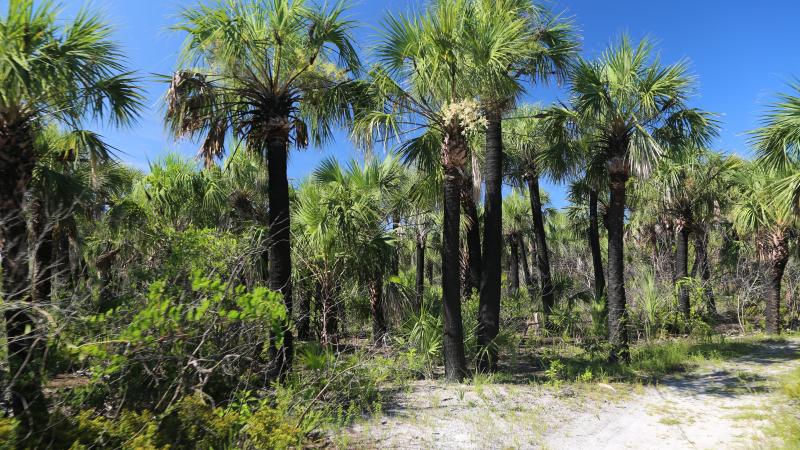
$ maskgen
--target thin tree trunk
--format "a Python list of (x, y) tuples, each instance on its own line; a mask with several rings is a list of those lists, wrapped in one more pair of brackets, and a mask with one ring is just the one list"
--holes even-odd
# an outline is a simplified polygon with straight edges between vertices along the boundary
[(321, 340), (323, 345), (338, 345), (338, 340), (339, 314), (335, 291), (331, 280), (327, 280), (319, 285), (319, 302), (321, 310), (321, 327), (322, 325)]
[[(395, 246), (392, 255), (390, 275), (392, 276), (396, 276), (399, 274), (400, 260), (400, 250), (399, 246)], [(397, 230), (399, 229), (400, 225), (397, 217), (394, 217), (392, 221), (392, 230), (393, 236), (397, 236)]]
[(679, 285), (678, 292), (678, 299), (679, 309), (686, 320), (690, 317), (690, 312), (689, 289), (684, 280), (688, 277), (688, 251), (690, 223), (688, 217), (680, 217), (677, 226), (675, 262), (675, 277), (676, 281)]
[(373, 324), (373, 342), (378, 346), (382, 346), (387, 332), (386, 322), (384, 317), (383, 292), (383, 274), (379, 271), (369, 282), (370, 305)]
[(788, 239), (783, 232), (777, 231), (768, 236), (769, 243), (765, 246), (768, 248), (769, 266), (767, 282), (766, 315), (766, 332), (769, 334), (780, 334), (781, 330), (781, 319), (780, 308), (782, 279), (789, 256), (788, 247)]
[(588, 236), (590, 251), (591, 251), (594, 273), (594, 281), (595, 301), (601, 301), (605, 290), (605, 277), (602, 258), (599, 231), (598, 208), (598, 191), (591, 189), (589, 195), (589, 221)]
[(445, 378), (451, 381), (461, 381), (466, 375), (466, 360), (464, 348), (459, 274), (460, 262), (460, 229), (460, 194), (462, 187), (461, 174), (457, 166), (445, 165), (443, 186), (444, 212), (442, 236), (442, 276), (444, 337), (443, 341), (445, 366)]
[(481, 266), (480, 229), (478, 211), (472, 192), (473, 187), (470, 179), (464, 183), (464, 188), (462, 194), (462, 207), (466, 216), (467, 263), (467, 270), (465, 288), (465, 293), (471, 295), (473, 290), (480, 290)]
[(502, 205), (503, 153), (501, 116), (497, 111), (487, 115), (485, 162), (485, 186), (483, 255), (478, 318), (478, 342), (480, 349), (484, 349), (478, 361), (478, 371), (493, 371), (497, 366), (496, 352), (490, 345), (499, 332), (499, 324), (501, 289), (502, 220)]
[(519, 247), (518, 236), (515, 234), (509, 236), (508, 241), (510, 249), (509, 276), (510, 290), (512, 294), (516, 294), (519, 290), (520, 283), (519, 282)]
[(533, 292), (532, 293), (533, 282), (528, 261), (527, 246), (523, 235), (519, 234), (517, 238), (519, 242), (520, 257), (524, 279), (525, 286), (531, 296), (532, 296)]
[(611, 167), (620, 166), (620, 170), (609, 170), (610, 184), (610, 193), (607, 224), (608, 234), (608, 288), (607, 293), (608, 311), (609, 341), (612, 347), (611, 354), (611, 360), (629, 361), (627, 326), (626, 298), (624, 280), (624, 220), (627, 174), (624, 157), (618, 157), (609, 162)]
[(8, 306), (4, 313), (7, 344), (7, 358), (9, 378), (8, 385), (11, 396), (11, 409), (20, 422), (17, 431), (22, 447), (35, 446), (32, 441), (41, 437), (38, 433), (47, 423), (47, 402), (42, 392), (41, 383), (45, 337), (29, 307), (31, 299), (29, 253), (25, 215), (27, 192), (36, 162), (33, 140), (33, 132), (25, 120), (17, 123), (7, 123), (0, 121), (0, 247), (2, 274), (0, 297)]
[[(301, 290), (301, 295), (297, 321), (297, 340), (306, 341), (310, 339), (310, 322), (312, 293), (308, 286), (309, 282), (307, 281), (302, 283), (305, 288)], [(313, 281), (311, 283), (315, 291), (319, 292), (318, 283), (319, 282)]]
[(431, 286), (434, 282), (434, 269), (433, 265), (434, 265), (432, 260), (428, 260), (426, 268), (428, 280), (428, 281)]
[(536, 259), (540, 282), (540, 286), (543, 306), (544, 325), (549, 327), (549, 317), (551, 314), (554, 303), (551, 269), (549, 259), (549, 251), (547, 246), (541, 202), (538, 176), (533, 169), (526, 178), (530, 196), (534, 235), (536, 242)]
[(423, 302), (424, 290), (425, 251), (426, 244), (424, 236), (419, 236), (416, 241), (416, 247), (415, 251), (416, 261), (415, 297), (415, 302), (414, 309), (417, 313), (421, 308)]
[[(268, 260), (270, 289), (281, 292), (287, 312), (287, 317), (292, 317), (291, 252), (290, 235), (290, 215), (289, 186), (287, 173), (289, 117), (271, 118), (267, 152), (269, 219), (269, 243)], [(290, 370), (293, 356), (293, 337), (291, 327), (285, 326), (283, 333), (283, 346), (279, 349), (273, 347), (275, 360), (276, 374), (282, 376)]]
[(709, 314), (713, 317), (717, 315), (716, 305), (712, 286), (710, 282), (711, 274), (710, 263), (707, 248), (708, 233), (703, 229), (696, 231), (695, 240), (695, 247), (696, 261), (695, 265), (699, 271), (700, 279), (703, 285), (704, 299), (708, 309)]

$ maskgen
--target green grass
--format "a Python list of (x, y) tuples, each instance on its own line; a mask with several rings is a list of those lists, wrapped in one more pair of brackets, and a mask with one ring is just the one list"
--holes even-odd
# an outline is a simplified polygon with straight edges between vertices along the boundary
[(634, 346), (631, 351), (631, 361), (627, 363), (608, 363), (608, 350), (601, 348), (583, 348), (563, 343), (539, 349), (537, 353), (539, 364), (543, 369), (542, 377), (547, 381), (588, 381), (653, 382), (667, 375), (683, 372), (706, 363), (720, 362), (753, 353), (760, 348), (760, 344), (768, 340), (763, 337), (755, 337), (728, 339), (720, 336), (698, 340), (689, 338), (661, 340)]
[(800, 449), (800, 367), (778, 379), (779, 391), (782, 395), (785, 403), (777, 406), (771, 413), (768, 419), (770, 422), (769, 426), (765, 429), (765, 434), (773, 440), (773, 445), (775, 448), (790, 449)]

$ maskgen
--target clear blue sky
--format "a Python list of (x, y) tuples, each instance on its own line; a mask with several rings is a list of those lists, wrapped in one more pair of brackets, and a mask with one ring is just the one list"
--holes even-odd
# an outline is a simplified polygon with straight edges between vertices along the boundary
[[(714, 148), (749, 157), (746, 133), (757, 125), (759, 115), (790, 80), (800, 76), (800, 55), (796, 30), (800, 4), (797, 0), (746, 1), (704, 0), (553, 0), (548, 3), (553, 10), (572, 17), (580, 30), (583, 52), (586, 57), (596, 56), (620, 33), (626, 32), (636, 39), (647, 35), (655, 39), (665, 64), (686, 57), (699, 81), (699, 92), (692, 104), (720, 114), (724, 126)], [(181, 7), (197, 4), (197, 0), (95, 0), (90, 3), (92, 8), (103, 12), (116, 29), (116, 36), (129, 58), (130, 67), (146, 77), (153, 73), (166, 74), (172, 71), (183, 36), (168, 29)], [(167, 137), (162, 124), (161, 96), (165, 90), (165, 85), (148, 80), (146, 84), (148, 109), (137, 126), (129, 130), (101, 129), (107, 140), (121, 151), (120, 159), (144, 169), (148, 163), (171, 149), (194, 155), (195, 145), (190, 143), (176, 144)], [(367, 52), (381, 20), (387, 10), (407, 11), (421, 4), (422, 0), (354, 0), (351, 16), (361, 24), (355, 35), (363, 51)], [(341, 132), (338, 139), (324, 150), (312, 149), (292, 153), (289, 171), (291, 179), (299, 180), (311, 171), (321, 159), (331, 154), (343, 159), (359, 157)], [(531, 87), (527, 101), (549, 102), (566, 96), (558, 87)], [(563, 189), (546, 184), (556, 207), (564, 206)], [(70, 15), (86, 2), (79, 0), (63, 0), (66, 14)], [(0, 7), (5, 15), (8, 0), (0, 0)]]

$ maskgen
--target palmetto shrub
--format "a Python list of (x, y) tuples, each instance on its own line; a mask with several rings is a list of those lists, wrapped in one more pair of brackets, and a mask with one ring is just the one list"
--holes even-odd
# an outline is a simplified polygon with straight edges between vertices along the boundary
[(402, 325), (395, 338), (396, 343), (405, 354), (410, 364), (411, 368), (421, 376), (429, 378), (433, 376), (436, 368), (442, 361), (442, 326), (440, 288), (431, 288), (425, 290), (422, 303), (418, 312), (411, 314), (408, 320)]

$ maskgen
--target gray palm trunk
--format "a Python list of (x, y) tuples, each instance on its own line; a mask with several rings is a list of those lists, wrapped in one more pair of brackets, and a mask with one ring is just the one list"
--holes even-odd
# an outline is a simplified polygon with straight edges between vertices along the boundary
[(539, 274), (541, 296), (543, 305), (544, 325), (549, 327), (549, 320), (554, 304), (554, 300), (551, 269), (549, 258), (549, 253), (545, 231), (540, 194), (538, 173), (533, 167), (526, 176), (526, 181), (528, 186), (531, 205), (533, 228), (537, 251), (536, 252), (536, 263)]
[(788, 237), (783, 231), (775, 231), (767, 235), (763, 245), (767, 253), (768, 267), (767, 275), (766, 310), (766, 332), (770, 334), (780, 334), (782, 326), (780, 306), (781, 298), (782, 278), (789, 258)]
[(686, 279), (688, 276), (688, 250), (690, 234), (690, 218), (684, 214), (679, 220), (678, 226), (676, 228), (676, 243), (675, 266), (675, 278), (678, 285), (678, 301), (679, 309), (684, 318), (689, 319), (691, 308), (689, 297), (689, 288), (686, 284)]
[(509, 284), (511, 294), (516, 294), (519, 290), (520, 285), (519, 272), (519, 244), (518, 235), (513, 234), (508, 237), (508, 242), (510, 251), (509, 266)]
[(31, 311), (31, 284), (29, 264), (29, 246), (25, 212), (28, 206), (28, 189), (37, 160), (33, 142), (33, 131), (29, 122), (25, 120), (10, 123), (0, 119), (0, 215), (0, 242), (2, 246), (2, 289), (0, 295), (7, 304), (16, 306), (8, 307), (4, 313), (6, 332), (11, 409), (20, 422), (18, 432), (24, 445), (28, 438), (37, 437), (38, 430), (47, 423), (47, 402), (42, 392), (41, 379), (45, 339)]
[(502, 233), (502, 206), (503, 154), (501, 117), (499, 113), (494, 112), (487, 115), (486, 145), (484, 166), (485, 174), (485, 184), (483, 256), (478, 317), (478, 343), (481, 349), (488, 350), (480, 352), (481, 356), (478, 361), (478, 371), (491, 371), (497, 367), (496, 354), (490, 345), (499, 332), (499, 323), (501, 292), (501, 259), (503, 238)]
[(605, 277), (602, 258), (600, 242), (598, 212), (598, 192), (594, 189), (589, 192), (589, 221), (588, 236), (590, 251), (592, 256), (594, 279), (595, 301), (601, 301), (605, 290)]
[[(293, 309), (291, 275), (290, 214), (289, 187), (287, 172), (289, 120), (287, 116), (273, 118), (270, 122), (267, 145), (268, 192), (269, 210), (268, 216), (269, 224), (269, 247), (268, 252), (269, 288), (282, 294), (288, 317), (292, 317)], [(283, 331), (283, 344), (278, 346), (274, 335), (271, 344), (273, 360), (273, 375), (283, 377), (290, 370), (293, 356), (293, 332), (287, 324)]]
[(443, 348), (446, 379), (450, 381), (462, 381), (467, 375), (461, 305), (460, 278), (460, 219), (461, 193), (463, 186), (463, 169), (467, 152), (467, 143), (461, 129), (451, 125), (451, 130), (446, 135), (443, 145), (443, 168), (444, 172), (443, 191), (442, 259), (442, 301), (444, 329)]
[(610, 356), (613, 361), (628, 361), (630, 357), (628, 343), (626, 297), (624, 279), (624, 219), (626, 195), (626, 183), (629, 177), (623, 152), (609, 162), (609, 201), (607, 225), (608, 233), (608, 286), (607, 290), (609, 341), (612, 347)]

